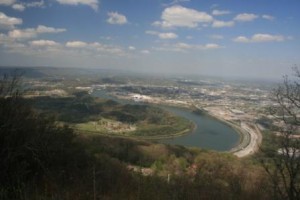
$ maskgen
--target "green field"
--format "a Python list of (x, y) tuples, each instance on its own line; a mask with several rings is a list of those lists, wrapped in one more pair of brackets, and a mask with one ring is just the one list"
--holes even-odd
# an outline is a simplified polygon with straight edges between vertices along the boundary
[(83, 92), (78, 92), (72, 97), (50, 98), (52, 97), (38, 97), (27, 100), (34, 105), (36, 109), (43, 113), (55, 116), (56, 120), (69, 125), (80, 133), (100, 134), (131, 137), (156, 138), (162, 138), (178, 136), (186, 133), (193, 129), (193, 123), (184, 118), (175, 115), (160, 108), (148, 105), (123, 105), (111, 100), (104, 100), (99, 98), (95, 98)]

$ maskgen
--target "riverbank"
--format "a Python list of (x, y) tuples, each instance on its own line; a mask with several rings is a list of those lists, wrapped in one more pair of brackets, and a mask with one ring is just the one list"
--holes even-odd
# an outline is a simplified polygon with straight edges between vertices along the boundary
[(124, 135), (112, 133), (106, 133), (98, 131), (89, 131), (85, 130), (77, 129), (73, 127), (74, 130), (79, 133), (85, 133), (89, 134), (105, 136), (123, 138), (128, 138), (132, 139), (132, 138), (136, 139), (149, 140), (155, 140), (170, 139), (176, 137), (180, 137), (185, 135), (193, 131), (196, 127), (196, 126), (193, 122), (193, 127), (190, 129), (186, 129), (177, 133), (168, 135), (150, 136), (134, 136)]
[(241, 122), (241, 125), (239, 126), (231, 122), (221, 118), (217, 116), (211, 112), (208, 112), (209, 115), (225, 123), (235, 129), (240, 135), (240, 140), (238, 144), (228, 152), (235, 154), (239, 158), (254, 154), (258, 151), (262, 141), (262, 135), (257, 125), (253, 124), (249, 124), (245, 122)]
[[(240, 126), (223, 118), (212, 111), (206, 110), (205, 114), (209, 117), (213, 118), (217, 121), (221, 122), (233, 129), (234, 129), (237, 134), (239, 134), (239, 139), (233, 147), (228, 150), (220, 150), (222, 151), (226, 151), (232, 153), (238, 157), (242, 157), (253, 154), (257, 151), (262, 139), (261, 140), (262, 137), (258, 129), (257, 130), (253, 130), (250, 128), (246, 129), (244, 125)], [(190, 108), (194, 106), (187, 103), (188, 102), (177, 104), (179, 103), (162, 101), (161, 99), (150, 99), (152, 98), (148, 99), (146, 103), (165, 106), (169, 107), (173, 107), (182, 109), (186, 109), (190, 112), (194, 111)], [(133, 99), (128, 96), (125, 97), (113, 94), (114, 97), (118, 99), (124, 100), (128, 102), (134, 102)], [(190, 132), (186, 132), (183, 134), (175, 134), (171, 137), (178, 137), (186, 135), (186, 134)], [(202, 148), (206, 148), (205, 145), (203, 147), (199, 145), (196, 145)], [(159, 139), (164, 139), (164, 137), (159, 137), (161, 138), (156, 138)], [(202, 142), (204, 141), (200, 141), (198, 142)], [(167, 104), (170, 103), (172, 104)]]
[[(248, 133), (250, 137), (250, 141), (249, 144), (241, 149), (239, 149), (232, 153), (238, 157), (243, 157), (256, 153), (259, 149), (260, 144), (261, 146), (262, 140), (262, 135), (258, 127), (254, 124), (250, 124), (242, 123), (241, 126), (243, 130), (247, 132), (247, 135)], [(250, 127), (253, 126), (252, 128)]]
[[(262, 141), (262, 135), (258, 127), (254, 124), (249, 124), (245, 122), (241, 122), (240, 126), (232, 122), (222, 118), (218, 116), (213, 113), (206, 110), (203, 114), (215, 119), (225, 124), (235, 130), (240, 136), (239, 142), (231, 149), (227, 152), (229, 152), (235, 155), (240, 158), (243, 157), (254, 154), (258, 151)], [(181, 107), (179, 108), (187, 109), (191, 112), (194, 111), (186, 107)], [(173, 104), (171, 107), (175, 107)], [(195, 107), (198, 109), (200, 108)]]

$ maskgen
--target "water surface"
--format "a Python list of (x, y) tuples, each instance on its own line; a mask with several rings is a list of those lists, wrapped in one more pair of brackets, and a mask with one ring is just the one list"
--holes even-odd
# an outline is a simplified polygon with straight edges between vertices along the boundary
[(192, 121), (197, 125), (196, 129), (184, 136), (161, 140), (161, 142), (171, 144), (176, 144), (191, 147), (198, 147), (202, 148), (215, 150), (220, 151), (227, 151), (234, 147), (238, 144), (240, 135), (232, 128), (228, 125), (214, 118), (207, 115), (202, 115), (191, 112), (185, 109), (170, 107), (165, 107), (163, 108), (178, 115), (186, 118)]
[[(169, 144), (173, 144), (185, 146), (190, 147), (196, 147), (214, 150), (221, 151), (227, 151), (236, 146), (239, 142), (239, 134), (232, 128), (228, 125), (208, 115), (203, 115), (194, 113), (186, 109), (181, 108), (164, 106), (159, 106), (162, 108), (177, 115), (181, 116), (195, 123), (196, 127), (193, 131), (183, 136), (166, 139), (158, 140), (159, 142)], [(95, 96), (116, 101), (123, 104), (138, 104), (138, 102), (131, 101), (127, 100), (119, 99), (110, 95), (104, 90), (95, 90), (91, 95)]]

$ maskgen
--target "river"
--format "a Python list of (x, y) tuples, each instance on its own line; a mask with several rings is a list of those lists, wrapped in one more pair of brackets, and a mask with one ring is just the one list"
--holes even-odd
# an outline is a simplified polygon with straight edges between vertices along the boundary
[[(163, 106), (159, 106), (162, 108), (175, 114), (183, 117), (195, 123), (196, 127), (194, 130), (187, 134), (182, 136), (168, 139), (159, 140), (159, 142), (169, 144), (173, 144), (185, 146), (190, 147), (196, 147), (213, 150), (220, 151), (228, 151), (237, 145), (238, 145), (240, 139), (240, 135), (232, 128), (228, 125), (208, 115), (202, 115), (194, 113), (186, 109), (182, 108)], [(91, 94), (94, 96), (114, 100), (120, 103), (125, 103), (136, 104), (136, 102), (116, 98), (108, 94), (103, 90), (96, 90)]]

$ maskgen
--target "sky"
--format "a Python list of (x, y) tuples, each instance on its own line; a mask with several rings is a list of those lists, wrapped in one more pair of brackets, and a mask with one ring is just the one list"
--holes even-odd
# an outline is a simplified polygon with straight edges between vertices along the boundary
[(288, 74), (295, 65), (300, 67), (300, 0), (294, 0), (160, 0), (0, 0), (0, 66), (43, 66), (66, 67), (118, 69), (151, 73), (174, 73), (253, 78), (281, 78), (284, 74)]

